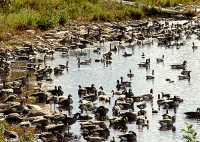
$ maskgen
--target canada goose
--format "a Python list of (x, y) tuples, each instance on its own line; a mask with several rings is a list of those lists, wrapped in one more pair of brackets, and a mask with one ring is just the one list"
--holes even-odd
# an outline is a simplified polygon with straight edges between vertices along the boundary
[(131, 70), (130, 68), (128, 75), (127, 73), (127, 77), (131, 78), (135, 76), (134, 75)]
[(120, 135), (119, 137), (121, 140), (121, 142), (125, 142), (123, 141), (130, 142), (137, 142), (137, 137), (136, 139), (137, 136), (135, 132), (131, 131), (129, 131), (129, 132), (123, 135)]

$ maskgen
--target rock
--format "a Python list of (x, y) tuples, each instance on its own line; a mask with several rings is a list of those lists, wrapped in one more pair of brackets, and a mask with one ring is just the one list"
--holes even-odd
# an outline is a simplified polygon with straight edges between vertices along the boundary
[(8, 39), (12, 37), (12, 34), (8, 32), (3, 34), (4, 36), (4, 38)]
[(19, 141), (19, 137), (17, 133), (13, 131), (4, 130), (4, 138), (8, 140), (10, 142), (18, 142)]
[(36, 31), (34, 30), (27, 30), (25, 31), (29, 34), (33, 34), (32, 35), (36, 34)]

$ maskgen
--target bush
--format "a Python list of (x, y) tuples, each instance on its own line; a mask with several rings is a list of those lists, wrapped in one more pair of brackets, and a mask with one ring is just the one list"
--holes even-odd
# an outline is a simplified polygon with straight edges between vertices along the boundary
[(0, 8), (4, 10), (8, 8), (9, 8), (9, 7), (11, 3), (11, 1), (9, 0), (0, 0)]
[(60, 25), (64, 25), (67, 21), (67, 20), (66, 16), (62, 15), (60, 15), (59, 18), (59, 23)]
[(37, 22), (37, 27), (41, 30), (47, 30), (53, 27), (54, 24), (53, 23), (51, 20), (52, 19), (46, 18), (42, 18), (44, 17), (40, 18)]
[(151, 16), (156, 16), (162, 13), (161, 12), (159, 9), (158, 9), (154, 7), (150, 7), (152, 8), (144, 8), (144, 11), (146, 15)]
[(133, 8), (135, 7), (130, 7), (127, 9), (127, 13), (128, 17), (132, 18), (133, 19), (137, 19), (137, 20), (142, 18), (144, 15), (143, 11), (141, 10), (143, 9)]
[(182, 129), (183, 135), (183, 137), (186, 142), (198, 142), (197, 139), (197, 134), (193, 128), (193, 125), (189, 124), (186, 124), (186, 127)]
[(8, 14), (5, 18), (6, 18), (5, 20), (6, 24), (10, 26), (11, 27), (21, 30), (27, 29), (27, 28), (35, 26), (37, 23), (39, 15), (37, 12), (30, 10), (25, 10), (24, 9), (20, 10), (20, 11), (16, 13), (12, 13)]

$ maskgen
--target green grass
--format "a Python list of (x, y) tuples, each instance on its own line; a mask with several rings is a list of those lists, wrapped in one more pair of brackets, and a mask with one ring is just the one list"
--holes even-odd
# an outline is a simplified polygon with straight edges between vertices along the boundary
[[(112, 21), (134, 19), (140, 19), (146, 16), (144, 10), (145, 9), (136, 6), (132, 6), (122, 5), (111, 0), (10, 0), (10, 5), (8, 2), (9, 0), (6, 0), (7, 4), (3, 4), (0, 0), (0, 33), (3, 31), (24, 30), (32, 28), (37, 29), (46, 30), (54, 27), (59, 25), (63, 25), (70, 20), (83, 21)], [(137, 2), (138, 4), (141, 3), (148, 5), (155, 6), (161, 6), (163, 7), (174, 6), (180, 3), (191, 3), (193, 0), (132, 0)]]
[(192, 124), (186, 124), (185, 128), (184, 128), (181, 130), (183, 134), (184, 141), (187, 142), (198, 142), (198, 140), (196, 139), (198, 139), (196, 130), (194, 129)]
[(157, 6), (166, 7), (170, 7), (177, 6), (179, 4), (192, 4), (192, 3), (197, 1), (198, 3), (198, 0), (137, 0), (135, 1), (140, 2), (153, 6)]
[(93, 21), (108, 21), (119, 20), (136, 19), (144, 17), (143, 11), (135, 7), (127, 6), (123, 6), (118, 3), (113, 2), (109, 0), (108, 1), (100, 0), (13, 0), (9, 6), (5, 7), (0, 10), (0, 27), (4, 29), (3, 26), (9, 28), (21, 30), (32, 28), (39, 28), (45, 30), (53, 27), (57, 25), (63, 25), (69, 20)]

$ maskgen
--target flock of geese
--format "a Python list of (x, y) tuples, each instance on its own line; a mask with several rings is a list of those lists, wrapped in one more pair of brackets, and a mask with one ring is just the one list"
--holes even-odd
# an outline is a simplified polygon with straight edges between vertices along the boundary
[[(133, 93), (131, 79), (136, 77), (131, 69), (124, 75), (130, 79), (126, 81), (123, 76), (116, 80), (116, 84), (109, 94), (104, 91), (103, 85), (98, 88), (93, 84), (86, 86), (79, 85), (77, 92), (79, 99), (79, 112), (72, 114), (74, 104), (73, 95), (65, 96), (62, 87), (58, 85), (54, 88), (46, 91), (41, 88), (41, 81), (50, 82), (54, 80), (50, 77), (54, 74), (55, 76), (62, 75), (65, 70), (70, 70), (69, 60), (64, 64), (60, 64), (55, 67), (48, 66), (47, 61), (53, 58), (55, 52), (61, 52), (62, 57), (68, 57), (73, 50), (82, 49), (77, 55), (77, 64), (78, 68), (85, 66), (90, 66), (93, 62), (105, 64), (103, 66), (108, 66), (114, 62), (112, 57), (114, 53), (129, 48), (133, 49), (137, 47), (150, 46), (156, 41), (158, 45), (167, 48), (176, 48), (178, 51), (185, 43), (181, 39), (189, 39), (193, 34), (200, 38), (200, 33), (198, 29), (200, 25), (199, 20), (189, 20), (180, 24), (171, 23), (168, 21), (153, 21), (136, 25), (131, 25), (132, 28), (122, 26), (113, 28), (116, 33), (108, 38), (112, 41), (119, 41), (119, 44), (115, 45), (111, 42), (109, 50), (103, 54), (101, 48), (93, 49), (93, 53), (99, 55), (99, 58), (82, 60), (80, 57), (86, 55), (82, 51), (90, 43), (87, 35), (76, 44), (77, 49), (69, 49), (73, 46), (65, 47), (59, 47), (54, 49), (35, 47), (26, 44), (22, 47), (13, 51), (6, 50), (1, 52), (1, 59), (0, 70), (1, 74), (0, 97), (0, 107), (1, 121), (5, 121), (10, 124), (16, 125), (22, 127), (31, 127), (35, 129), (35, 136), (38, 141), (50, 142), (55, 141), (63, 142), (72, 141), (80, 141), (79, 137), (70, 133), (70, 127), (78, 121), (80, 124), (80, 131), (83, 138), (89, 142), (97, 142), (108, 141), (111, 129), (125, 133), (114, 137), (113, 135), (110, 141), (113, 142), (119, 141), (124, 142), (137, 142), (137, 133), (129, 129), (127, 125), (137, 125), (138, 129), (149, 128), (150, 119), (148, 118), (146, 109), (149, 102), (151, 105), (151, 113), (156, 114), (160, 111), (164, 112), (159, 121), (160, 126), (159, 130), (166, 131), (170, 130), (175, 132), (176, 113), (177, 109), (184, 100), (179, 96), (174, 96), (168, 93), (161, 92), (156, 96), (154, 90), (150, 89), (148, 93), (138, 96)], [(7, 81), (6, 78), (13, 68), (13, 64), (17, 64), (18, 62), (22, 62), (26, 65), (20, 68), (27, 70), (28, 74), (12, 81)], [(174, 64), (170, 66), (172, 70), (180, 70), (178, 77), (179, 80), (190, 80), (191, 76), (191, 72), (187, 67), (187, 61), (183, 61), (179, 64)], [(146, 57), (144, 52), (140, 57), (146, 61), (138, 63), (139, 69), (151, 70), (151, 74), (146, 75), (146, 80), (155, 80), (155, 72), (151, 68), (151, 59)], [(35, 104), (54, 104), (54, 113), (49, 114), (39, 111), (35, 105), (28, 103), (29, 98), (35, 98)], [(23, 92), (25, 87), (30, 84), (30, 74), (35, 76), (38, 87), (34, 88), (34, 93), (25, 96)], [(18, 141), (19, 137), (14, 131), (4, 130), (4, 138), (8, 141)], [(198, 119), (200, 118), (200, 112), (198, 107), (196, 112), (184, 112), (188, 117)], [(103, 46), (106, 38), (98, 31), (99, 41)], [(122, 55), (125, 59), (134, 55), (126, 51)], [(165, 54), (161, 58), (156, 59), (157, 64), (161, 63), (165, 61)], [(190, 48), (195, 51), (199, 48), (193, 43)], [(153, 101), (157, 101), (158, 111), (153, 105)], [(170, 115), (168, 111), (172, 109), (175, 115)], [(175, 82), (169, 78), (165, 79), (170, 83)], [(108, 114), (110, 109), (112, 112), (112, 118)], [(40, 59), (37, 55), (45, 55)], [(105, 104), (109, 104), (109, 109)], [(96, 105), (97, 103), (102, 105)]]

